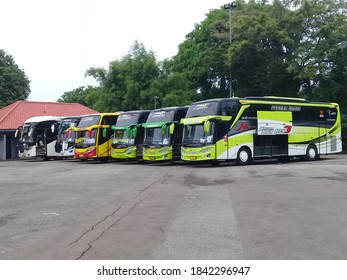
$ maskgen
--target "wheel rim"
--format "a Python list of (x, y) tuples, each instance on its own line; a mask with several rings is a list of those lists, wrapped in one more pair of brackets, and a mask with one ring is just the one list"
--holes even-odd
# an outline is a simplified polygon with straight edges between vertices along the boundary
[(310, 158), (313, 159), (316, 157), (316, 152), (314, 148), (310, 148), (308, 153)]
[(239, 155), (240, 161), (244, 163), (248, 161), (248, 157), (249, 157), (247, 152), (243, 150), (244, 151), (241, 151)]

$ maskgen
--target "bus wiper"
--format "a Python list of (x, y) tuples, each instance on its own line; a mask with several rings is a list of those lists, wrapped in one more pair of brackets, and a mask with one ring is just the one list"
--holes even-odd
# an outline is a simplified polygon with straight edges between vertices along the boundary
[(201, 147), (205, 145), (202, 143), (187, 142), (182, 142), (182, 145), (188, 147)]

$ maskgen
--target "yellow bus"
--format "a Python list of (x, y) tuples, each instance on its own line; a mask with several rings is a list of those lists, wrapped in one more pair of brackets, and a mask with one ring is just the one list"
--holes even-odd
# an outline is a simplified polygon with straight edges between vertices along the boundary
[(84, 160), (91, 159), (97, 159), (103, 161), (107, 161), (111, 157), (112, 137), (112, 131), (110, 128), (111, 126), (116, 124), (117, 119), (121, 112), (117, 112), (115, 113), (101, 113), (88, 115), (83, 117), (77, 127), (72, 128), (76, 133), (76, 137), (75, 152), (74, 157), (78, 159)]

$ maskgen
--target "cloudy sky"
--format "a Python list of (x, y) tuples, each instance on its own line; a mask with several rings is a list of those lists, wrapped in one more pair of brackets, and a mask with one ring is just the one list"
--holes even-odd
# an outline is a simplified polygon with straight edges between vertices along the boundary
[(154, 51), (159, 60), (174, 56), (178, 51), (177, 45), (184, 41), (186, 34), (193, 30), (194, 24), (203, 21), (208, 10), (218, 8), (229, 1), (222, 0), (87, 0), (0, 0), (0, 48), (13, 57), (19, 68), (23, 69), (30, 81), (31, 93), (28, 100), (39, 101), (56, 101), (63, 93), (84, 85), (96, 85), (94, 79), (84, 77), (85, 71), (90, 67), (108, 67), (110, 61), (118, 59), (127, 54), (134, 41), (137, 40), (145, 45), (146, 49)]

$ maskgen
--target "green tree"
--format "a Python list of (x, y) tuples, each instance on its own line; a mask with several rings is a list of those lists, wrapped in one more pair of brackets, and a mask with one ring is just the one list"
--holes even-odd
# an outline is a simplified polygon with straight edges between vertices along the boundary
[(233, 40), (228, 52), (229, 61), (235, 81), (234, 84), (237, 96), (260, 96), (269, 95), (296, 96), (300, 88), (300, 82), (295, 79), (295, 75), (288, 70), (289, 64), (292, 58), (292, 54), (297, 38), (292, 36), (291, 27), (288, 23), (288, 20), (291, 16), (291, 11), (285, 8), (280, 1), (275, 0), (272, 5), (266, 4), (265, 1), (261, 3), (250, 2), (239, 6), (239, 9), (234, 12), (234, 22), (232, 28), (232, 32)]
[(1, 108), (19, 100), (25, 100), (28, 98), (30, 91), (30, 82), (23, 70), (19, 69), (18, 65), (14, 61), (12, 56), (6, 53), (0, 49), (0, 108)]
[(195, 101), (196, 101), (196, 92), (191, 82), (185, 77), (179, 73), (173, 73), (171, 74), (160, 78), (153, 81), (149, 89), (142, 92), (141, 95), (143, 99), (148, 100), (152, 100), (152, 103), (147, 103), (145, 109), (153, 109), (156, 102), (156, 108), (162, 107), (179, 106), (184, 105), (188, 105)]
[(308, 1), (300, 0), (302, 1), (291, 2), (288, 5), (295, 8), (291, 22), (298, 26), (297, 33), (300, 37), (293, 52), (294, 59), (290, 63), (290, 71), (295, 74), (301, 85), (301, 94), (305, 97), (312, 99), (318, 99), (324, 101), (341, 101), (346, 100), (345, 95), (341, 90), (346, 84), (347, 49), (347, 2), (338, 0), (322, 0)]
[(220, 8), (216, 10), (212, 10), (207, 14), (207, 18), (203, 22), (196, 24), (194, 30), (187, 35), (185, 41), (179, 45), (179, 50), (173, 61), (173, 71), (181, 73), (191, 81), (195, 87), (197, 94), (196, 98), (200, 99), (204, 99), (216, 97), (224, 97), (228, 96), (228, 90), (229, 68), (226, 62), (227, 58), (227, 50), (229, 46), (228, 31), (228, 13)]
[(86, 96), (88, 93), (91, 86), (86, 87), (82, 86), (70, 91), (66, 92), (56, 101), (60, 102), (73, 103), (78, 103), (86, 106), (87, 105), (86, 100)]
[(159, 67), (154, 54), (152, 51), (147, 52), (143, 44), (135, 41), (128, 54), (119, 60), (116, 60), (111, 62), (107, 71), (101, 68), (92, 68), (88, 69), (86, 75), (94, 77), (100, 84), (100, 90), (87, 97), (91, 101), (98, 103), (96, 107), (103, 110), (101, 111), (111, 111), (139, 109), (148, 107), (151, 102), (152, 101), (142, 97), (141, 92), (148, 90), (154, 80), (158, 78), (159, 72)]

